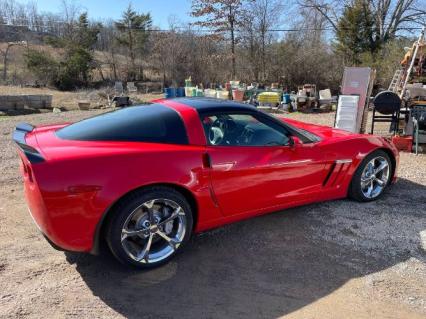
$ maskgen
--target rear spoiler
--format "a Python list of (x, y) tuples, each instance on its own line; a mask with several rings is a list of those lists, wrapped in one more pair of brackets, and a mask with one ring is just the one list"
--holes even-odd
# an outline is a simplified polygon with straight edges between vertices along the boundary
[(27, 144), (25, 138), (26, 134), (33, 131), (35, 127), (30, 124), (26, 123), (21, 123), (16, 126), (14, 133), (13, 131), (13, 139), (24, 153), (28, 159), (31, 163), (37, 163), (44, 162), (45, 160), (42, 156), (36, 149), (32, 147)]

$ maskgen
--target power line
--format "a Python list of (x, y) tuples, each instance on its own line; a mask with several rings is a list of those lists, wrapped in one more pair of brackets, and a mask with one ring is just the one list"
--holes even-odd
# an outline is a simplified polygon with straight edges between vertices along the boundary
[[(221, 30), (209, 28), (202, 28), (194, 29), (186, 27), (180, 26), (182, 27), (176, 27), (172, 29), (158, 29), (160, 28), (149, 29), (133, 27), (124, 27), (124, 29), (131, 30), (138, 30), (146, 32), (176, 32), (177, 30), (181, 30), (190, 32), (209, 33), (215, 33), (219, 31), (224, 31), (226, 30)], [(30, 23), (26, 24), (0, 23), (0, 26), (17, 27), (29, 28), (31, 32), (36, 30), (31, 30), (31, 28), (36, 28), (45, 29), (51, 27), (51, 24), (62, 25), (69, 25), (73, 27), (78, 29), (80, 27), (76, 24), (63, 21), (46, 21), (46, 24), (34, 24)], [(290, 32), (313, 31), (332, 31), (336, 30), (332, 27), (314, 28), (300, 28), (283, 28), (269, 29), (265, 32)], [(422, 27), (401, 27), (400, 30), (405, 30), (409, 31), (422, 30)], [(235, 29), (236, 32), (240, 32), (245, 31), (245, 29)], [(349, 30), (349, 28), (340, 28), (344, 30)], [(389, 24), (384, 26), (390, 26)]]
[[(191, 32), (200, 32), (215, 33), (219, 31), (224, 31), (226, 30), (206, 29), (194, 29), (182, 27), (171, 29), (152, 29), (134, 28), (130, 28), (126, 27), (125, 29), (148, 32), (176, 32), (177, 30), (181, 30)], [(331, 27), (327, 28), (302, 28), (280, 29), (269, 29), (265, 32), (289, 32), (312, 31), (334, 31), (335, 29)], [(25, 27), (31, 30), (28, 31), (37, 31), (30, 28), (37, 28), (44, 29), (49, 28), (49, 25), (31, 25), (9, 24), (0, 24), (0, 26), (17, 27)], [(421, 30), (421, 27), (403, 27), (399, 30), (408, 30), (412, 31), (417, 30)], [(235, 29), (236, 32), (240, 32), (245, 31), (244, 29)], [(340, 28), (343, 30), (349, 30), (349, 28)], [(80, 28), (74, 25), (73, 28)]]

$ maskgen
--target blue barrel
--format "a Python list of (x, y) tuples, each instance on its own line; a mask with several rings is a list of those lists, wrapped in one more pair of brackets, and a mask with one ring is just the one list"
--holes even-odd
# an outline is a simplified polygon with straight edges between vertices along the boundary
[(176, 89), (172, 87), (168, 88), (165, 88), (165, 95), (164, 93), (165, 98), (172, 98), (176, 97)]
[(290, 94), (286, 94), (288, 93), (284, 94), (283, 93), (283, 98), (282, 100), (284, 104), (290, 104), (291, 100), (290, 98)]
[(176, 90), (176, 97), (185, 97), (185, 88), (183, 87), (178, 87)]

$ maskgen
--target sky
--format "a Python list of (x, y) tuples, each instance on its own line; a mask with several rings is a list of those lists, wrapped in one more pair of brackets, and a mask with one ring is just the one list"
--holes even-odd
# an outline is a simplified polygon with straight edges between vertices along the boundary
[[(107, 19), (109, 18), (116, 19), (120, 18), (121, 14), (127, 7), (129, 3), (132, 3), (133, 8), (140, 13), (145, 13), (150, 12), (154, 25), (163, 28), (167, 28), (169, 25), (168, 21), (170, 16), (175, 16), (180, 22), (190, 22), (191, 18), (189, 14), (191, 7), (191, 0), (132, 0), (73, 0), (74, 3), (80, 6), (83, 10), (87, 11), (90, 18), (95, 19)], [(36, 3), (39, 11), (43, 13), (43, 11), (56, 13), (61, 11), (61, 5), (62, 1), (58, 0), (37, 0)], [(26, 3), (29, 1), (23, 0), (19, 0), (20, 3)]]

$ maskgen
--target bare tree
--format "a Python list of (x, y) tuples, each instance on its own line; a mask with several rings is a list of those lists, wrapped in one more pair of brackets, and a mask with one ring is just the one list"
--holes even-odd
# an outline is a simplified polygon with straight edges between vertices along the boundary
[(240, 58), (244, 61), (240, 65), (244, 65), (246, 70), (246, 76), (252, 81), (260, 82), (260, 75), (262, 67), (261, 64), (261, 60), (259, 34), (255, 27), (253, 22), (255, 18), (256, 13), (252, 10), (247, 10), (247, 11), (242, 20), (242, 29), (240, 35), (241, 40), (240, 43), (240, 49), (238, 53)]
[(3, 57), (3, 77), (2, 75), (3, 81), (7, 81), (8, 62), (8, 59), (10, 48), (17, 44), (13, 42), (9, 42), (6, 44), (6, 48), (3, 50), (0, 49), (0, 53)]
[(62, 16), (63, 21), (61, 21), (62, 31), (63, 32), (62, 36), (66, 38), (71, 39), (73, 38), (75, 34), (75, 30), (77, 23), (78, 18), (81, 12), (81, 7), (79, 7), (76, 3), (65, 0), (62, 0), (61, 4), (62, 8), (61, 16)]
[(254, 28), (260, 38), (262, 70), (263, 80), (267, 79), (266, 54), (266, 49), (272, 38), (271, 29), (278, 24), (281, 14), (283, 7), (282, 1), (274, 0), (256, 0), (251, 4), (250, 9), (254, 14), (253, 17), (253, 22)]
[[(418, 26), (425, 23), (426, 13), (426, 0), (365, 0), (365, 7), (370, 11), (374, 21), (374, 29), (375, 33), (372, 45), (378, 48), (389, 40), (395, 38), (398, 32), (405, 31), (411, 31), (414, 26)], [(344, 7), (353, 5), (353, 0), (335, 1), (337, 0), (299, 0), (300, 7), (310, 8), (316, 10), (322, 14), (334, 31), (337, 31)]]
[(9, 42), (6, 44), (6, 48), (4, 50), (0, 49), (0, 53), (3, 57), (3, 77), (2, 75), (3, 81), (7, 81), (8, 64), (9, 58), (10, 49), (14, 46), (27, 46), (27, 44), (25, 41), (22, 41), (18, 42)]
[(409, 30), (414, 25), (424, 24), (426, 15), (426, 1), (422, 0), (373, 0), (369, 2), (373, 15), (375, 19), (376, 27), (378, 27), (378, 37), (381, 42), (385, 42), (390, 39), (395, 37), (396, 33), (401, 30)]
[(231, 75), (234, 79), (236, 75), (236, 57), (235, 53), (236, 41), (236, 29), (241, 23), (241, 17), (243, 13), (243, 8), (244, 0), (192, 0), (192, 16), (202, 18), (194, 24), (204, 27), (214, 28), (216, 35), (221, 36), (225, 33), (229, 32), (231, 47), (232, 75)]
[(115, 41), (117, 36), (116, 31), (114, 28), (114, 21), (109, 20), (104, 22), (103, 26), (100, 31), (96, 45), (95, 49), (99, 51), (102, 57), (102, 61), (97, 61), (100, 66), (105, 65), (109, 67), (110, 71), (109, 78), (115, 81), (118, 79), (118, 73), (117, 71), (118, 67), (117, 56), (119, 49), (116, 45)]

